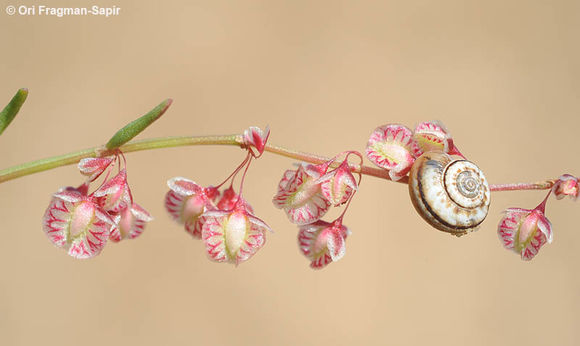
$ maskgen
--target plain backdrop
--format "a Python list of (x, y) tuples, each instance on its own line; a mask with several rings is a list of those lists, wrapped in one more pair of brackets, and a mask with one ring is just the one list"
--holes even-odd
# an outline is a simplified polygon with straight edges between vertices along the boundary
[[(105, 143), (116, 130), (170, 96), (175, 101), (165, 116), (138, 137), (240, 133), (249, 126), (271, 126), (271, 143), (329, 156), (345, 150), (364, 150), (369, 134), (378, 126), (394, 121), (411, 127), (423, 120), (439, 119), (446, 124), (460, 149), (483, 169), (490, 183), (528, 182), (558, 177), (562, 173), (580, 174), (578, 131), (580, 127), (580, 5), (579, 1), (101, 1), (97, 5), (121, 7), (118, 17), (70, 17), (8, 16), (3, 9), (9, 5), (41, 5), (30, 0), (2, 0), (0, 8), (0, 103), (5, 104), (19, 87), (30, 88), (29, 98), (18, 117), (0, 138), (0, 168)], [(168, 178), (183, 175), (204, 185), (217, 184), (243, 159), (245, 153), (234, 147), (185, 147), (127, 154), (128, 173), (135, 200), (156, 217), (139, 239), (109, 245), (95, 259), (78, 261), (51, 245), (41, 230), (41, 219), (52, 194), (61, 186), (80, 184), (82, 177), (73, 165), (0, 184), (0, 344), (5, 345), (515, 345), (580, 345), (580, 241), (578, 205), (570, 200), (549, 200), (546, 214), (553, 224), (554, 239), (530, 264), (502, 248), (495, 230), (506, 207), (534, 208), (544, 197), (544, 192), (494, 192), (489, 216), (479, 231), (459, 239), (432, 229), (415, 213), (405, 186), (365, 176), (344, 221), (352, 229), (344, 259), (314, 272), (297, 249), (297, 228), (270, 202), (280, 178), (294, 161), (267, 153), (251, 166), (244, 192), (257, 214), (274, 229), (262, 250), (238, 267), (208, 261), (202, 244), (170, 220), (162, 205)], [(46, 1), (46, 7), (93, 6), (96, 1)]]

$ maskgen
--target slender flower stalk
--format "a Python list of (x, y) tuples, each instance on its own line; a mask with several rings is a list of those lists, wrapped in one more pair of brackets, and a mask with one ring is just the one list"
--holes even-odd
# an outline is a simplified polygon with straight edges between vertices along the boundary
[[(25, 176), (64, 166), (78, 163), (81, 159), (93, 157), (104, 157), (113, 154), (116, 150), (107, 150), (104, 146), (100, 146), (33, 161), (0, 170), (0, 183)], [(124, 153), (148, 150), (185, 146), (206, 145), (222, 145), (244, 147), (243, 135), (237, 134), (233, 135), (211, 136), (180, 136), (157, 138), (133, 141), (118, 148)], [(323, 156), (299, 151), (271, 144), (266, 144), (265, 151), (282, 156), (319, 165), (331, 159)], [(491, 191), (541, 190), (546, 190), (552, 188), (557, 179), (532, 183), (522, 183), (490, 185)], [(364, 165), (351, 164), (354, 172), (387, 180), (391, 180), (388, 171)], [(406, 184), (409, 182), (407, 176), (395, 182)], [(333, 163), (332, 168), (338, 167), (339, 163)]]
[(534, 183), (524, 183), (504, 184), (490, 185), (490, 190), (494, 192), (507, 191), (530, 190), (547, 190), (553, 187), (557, 179), (552, 180), (548, 180)]

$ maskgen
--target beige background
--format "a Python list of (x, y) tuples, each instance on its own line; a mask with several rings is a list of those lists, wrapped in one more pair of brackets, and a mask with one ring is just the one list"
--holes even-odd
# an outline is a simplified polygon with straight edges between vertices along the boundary
[[(580, 106), (580, 3), (576, 1), (316, 1), (104, 1), (100, 4), (122, 7), (119, 17), (10, 17), (3, 12), (6, 5), (32, 5), (32, 1), (9, 0), (0, 6), (0, 99), (4, 105), (19, 87), (28, 87), (31, 94), (20, 115), (0, 139), (1, 167), (104, 143), (119, 128), (169, 96), (176, 100), (166, 116), (139, 137), (240, 133), (246, 126), (270, 124), (272, 143), (331, 156), (349, 148), (363, 151), (370, 132), (377, 126), (394, 121), (412, 126), (421, 120), (440, 119), (448, 126), (461, 150), (484, 170), (491, 183), (542, 180), (567, 172), (580, 174), (578, 137)], [(74, 165), (0, 184), (0, 344), (5, 345), (192, 345), (384, 345), (580, 345), (580, 237), (577, 205), (569, 200), (549, 202), (547, 213), (555, 228), (554, 244), (545, 247), (531, 264), (502, 249), (495, 230), (503, 209), (514, 206), (532, 208), (545, 196), (543, 192), (494, 193), (489, 218), (477, 233), (458, 239), (431, 229), (413, 210), (405, 186), (365, 177), (345, 221), (352, 230), (345, 258), (322, 271), (312, 271), (296, 246), (297, 229), (270, 203), (280, 176), (293, 161), (267, 154), (251, 167), (245, 193), (259, 215), (276, 231), (253, 259), (237, 268), (207, 261), (201, 243), (193, 240), (165, 214), (162, 203), (167, 179), (180, 174), (207, 186), (223, 179), (245, 154), (234, 147), (190, 147), (128, 154), (129, 178), (136, 200), (156, 217), (139, 240), (108, 245), (99, 257), (86, 261), (74, 260), (48, 242), (41, 229), (41, 219), (51, 194), (61, 186), (79, 184), (82, 179)], [(89, 1), (44, 1), (45, 6), (94, 5)]]

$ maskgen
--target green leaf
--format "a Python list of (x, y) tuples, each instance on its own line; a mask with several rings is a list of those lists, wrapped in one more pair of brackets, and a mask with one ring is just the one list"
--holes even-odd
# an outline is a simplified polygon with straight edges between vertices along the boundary
[(167, 99), (161, 103), (149, 112), (141, 117), (128, 124), (117, 132), (106, 144), (106, 148), (110, 150), (118, 148), (132, 139), (144, 130), (156, 120), (161, 117), (172, 103), (172, 99)]
[(28, 89), (23, 88), (19, 89), (15, 95), (4, 109), (0, 113), (0, 136), (4, 131), (9, 125), (15, 117), (28, 96)]

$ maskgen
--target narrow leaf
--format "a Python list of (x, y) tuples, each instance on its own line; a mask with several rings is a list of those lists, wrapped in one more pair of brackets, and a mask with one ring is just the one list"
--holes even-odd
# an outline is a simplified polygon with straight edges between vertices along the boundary
[(0, 136), (4, 131), (9, 125), (15, 117), (28, 96), (28, 89), (24, 88), (18, 90), (14, 97), (13, 97), (9, 103), (0, 113)]
[(167, 99), (161, 103), (149, 112), (141, 117), (128, 124), (117, 132), (106, 144), (106, 148), (110, 150), (117, 148), (128, 142), (140, 133), (155, 121), (162, 116), (172, 103), (172, 99)]

